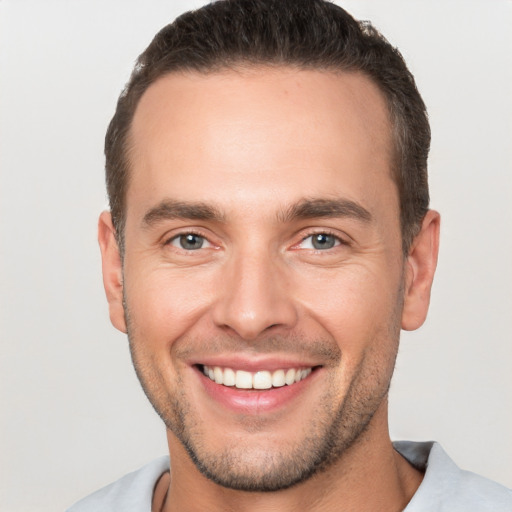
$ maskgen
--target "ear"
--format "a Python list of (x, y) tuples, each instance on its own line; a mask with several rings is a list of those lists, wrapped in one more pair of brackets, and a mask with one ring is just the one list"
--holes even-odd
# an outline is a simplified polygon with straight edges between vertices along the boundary
[(402, 330), (414, 330), (420, 327), (424, 322), (429, 308), (431, 288), (437, 263), (439, 244), (440, 218), (439, 213), (433, 210), (429, 210), (423, 220), (420, 231), (413, 241), (406, 261), (405, 278), (404, 303), (402, 315)]
[(127, 332), (125, 318), (123, 302), (123, 283), (122, 262), (118, 245), (116, 240), (115, 231), (112, 221), (110, 212), (105, 211), (100, 216), (98, 224), (98, 241), (100, 246), (102, 261), (103, 282), (109, 306), (110, 319), (113, 325), (119, 330), (125, 333)]

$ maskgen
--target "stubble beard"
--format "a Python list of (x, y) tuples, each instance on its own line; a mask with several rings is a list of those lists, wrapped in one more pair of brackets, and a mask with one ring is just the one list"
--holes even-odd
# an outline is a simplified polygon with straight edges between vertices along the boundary
[[(137, 339), (125, 302), (125, 311), (131, 356), (136, 372), (145, 394), (166, 426), (181, 443), (199, 471), (213, 482), (226, 488), (248, 492), (274, 492), (297, 485), (324, 471), (340, 460), (350, 447), (354, 446), (363, 436), (376, 412), (387, 397), (396, 357), (400, 330), (394, 317), (388, 327), (387, 336), (393, 336), (395, 349), (383, 363), (387, 370), (376, 379), (377, 369), (364, 359), (357, 369), (345, 396), (334, 412), (332, 406), (336, 393), (336, 382), (330, 382), (329, 391), (319, 401), (308, 425), (308, 432), (295, 445), (286, 450), (267, 450), (264, 454), (251, 452), (243, 443), (238, 443), (218, 451), (211, 451), (204, 441), (204, 429), (209, 427), (199, 420), (193, 406), (184, 391), (185, 387), (178, 376), (177, 389), (167, 389), (163, 378), (156, 366), (141, 354), (142, 339)], [(339, 348), (332, 346), (333, 341), (315, 342), (331, 348), (333, 361), (342, 357)], [(249, 436), (260, 428), (257, 420), (246, 425)]]

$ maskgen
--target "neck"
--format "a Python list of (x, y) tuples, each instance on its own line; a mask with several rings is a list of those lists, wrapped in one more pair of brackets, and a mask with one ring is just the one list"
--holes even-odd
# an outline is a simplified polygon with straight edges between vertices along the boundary
[[(421, 483), (422, 475), (394, 450), (389, 435), (387, 425), (387, 404), (383, 404), (372, 419), (369, 426), (335, 463), (302, 483), (281, 491), (264, 493), (236, 491), (219, 486), (202, 475), (197, 469), (180, 443), (169, 432), (169, 445), (171, 453), (171, 476), (162, 478), (155, 491), (155, 500), (161, 501), (161, 506), (155, 503), (153, 510), (190, 512), (207, 510), (211, 512), (230, 511), (245, 512), (278, 510), (284, 512), (300, 510), (319, 511), (341, 511), (366, 512), (378, 510), (384, 512), (396, 512), (404, 509)], [(166, 490), (168, 498), (163, 503)]]

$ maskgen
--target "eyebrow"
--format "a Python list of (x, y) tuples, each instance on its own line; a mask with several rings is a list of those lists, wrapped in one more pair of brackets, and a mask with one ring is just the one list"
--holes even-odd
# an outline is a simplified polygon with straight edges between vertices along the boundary
[(358, 203), (354, 201), (346, 199), (325, 199), (305, 199), (291, 206), (283, 214), (279, 215), (279, 220), (285, 222), (289, 222), (295, 219), (332, 218), (346, 217), (367, 223), (372, 222), (372, 215), (368, 210)]
[(224, 222), (224, 217), (218, 209), (211, 205), (201, 202), (183, 202), (171, 200), (164, 200), (156, 206), (148, 210), (145, 214), (142, 221), (143, 227), (149, 228), (158, 223), (166, 220), (181, 219)]
[[(371, 222), (372, 216), (370, 212), (357, 202), (346, 199), (304, 199), (292, 205), (285, 211), (278, 213), (277, 217), (280, 222), (286, 223), (298, 219), (329, 218), (349, 217), (367, 223)], [(148, 228), (165, 220), (182, 219), (208, 221), (212, 221), (221, 223), (225, 222), (225, 216), (215, 206), (202, 202), (185, 202), (170, 200), (164, 200), (156, 206), (150, 209), (145, 213), (142, 223), (143, 227)]]

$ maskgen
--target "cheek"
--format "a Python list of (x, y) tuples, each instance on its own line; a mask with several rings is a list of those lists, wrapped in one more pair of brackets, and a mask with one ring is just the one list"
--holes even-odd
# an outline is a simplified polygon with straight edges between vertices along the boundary
[(399, 307), (398, 292), (398, 278), (390, 278), (394, 273), (390, 268), (385, 272), (378, 272), (367, 266), (359, 265), (352, 265), (319, 275), (299, 290), (300, 300), (306, 315), (311, 316), (335, 340), (344, 354), (345, 360), (353, 358), (358, 359), (378, 338), (380, 343), (395, 342), (394, 325), (398, 322), (397, 313)]
[(145, 343), (166, 346), (171, 345), (175, 339), (190, 331), (211, 303), (212, 295), (211, 278), (199, 272), (193, 274), (187, 271), (171, 270), (167, 268), (138, 270), (134, 267), (126, 267), (125, 278), (125, 294), (131, 327), (144, 334)]
[(307, 294), (307, 301), (303, 301), (308, 316), (314, 318), (314, 322), (336, 343), (341, 352), (341, 363), (333, 372), (334, 392), (337, 398), (333, 399), (334, 404), (346, 399), (348, 393), (358, 393), (365, 397), (383, 394), (388, 385), (393, 371), (398, 345), (400, 329), (400, 302), (397, 290), (399, 286), (396, 280), (392, 281), (378, 273), (368, 271), (348, 272), (338, 269), (338, 276), (315, 281), (318, 285)]

